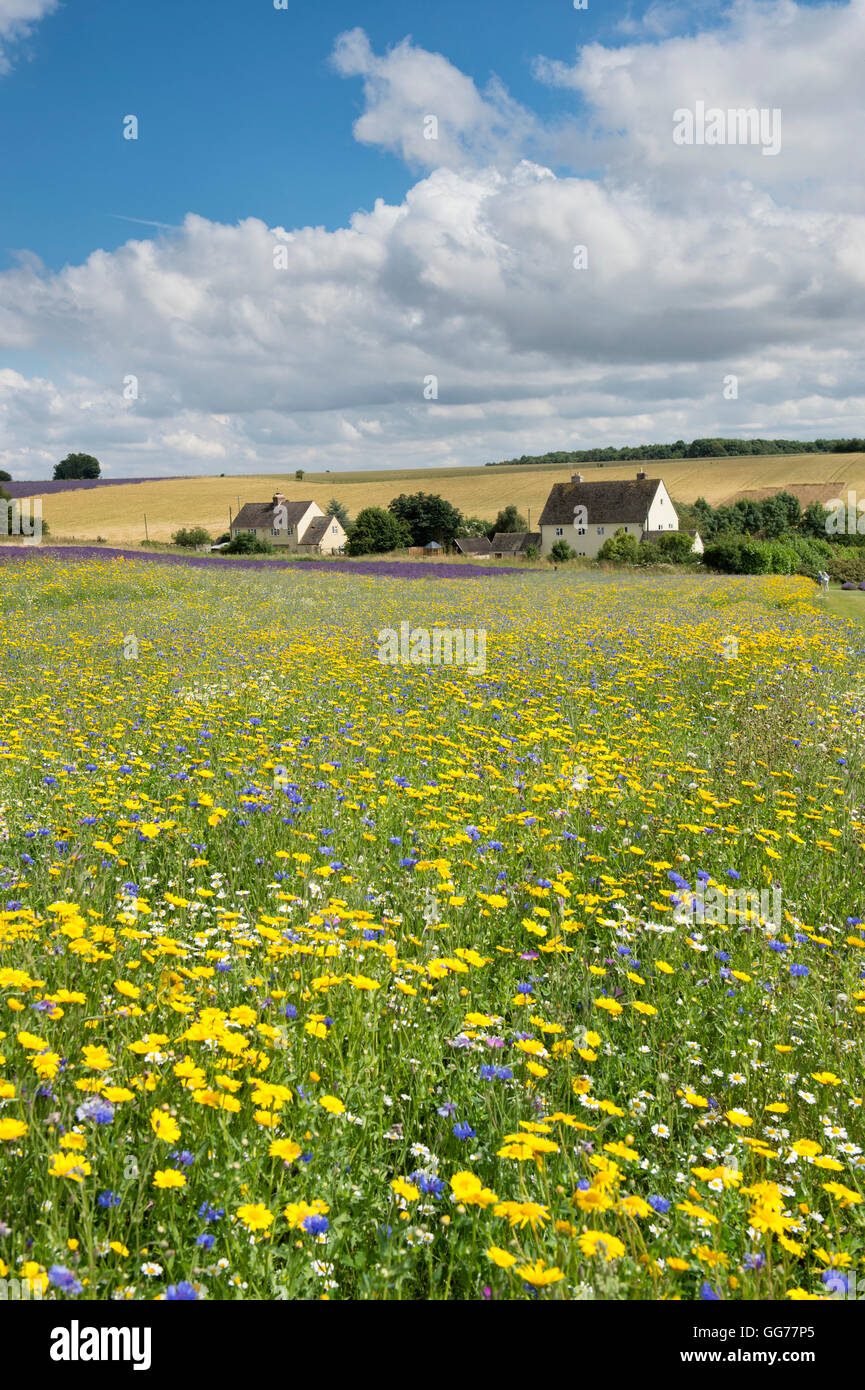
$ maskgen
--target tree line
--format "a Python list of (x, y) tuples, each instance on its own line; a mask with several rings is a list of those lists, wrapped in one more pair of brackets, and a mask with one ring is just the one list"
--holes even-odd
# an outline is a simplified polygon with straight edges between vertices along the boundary
[(658, 443), (618, 448), (609, 447), (549, 452), (541, 455), (528, 455), (485, 463), (485, 467), (583, 463), (612, 463), (630, 461), (715, 458), (768, 455), (865, 452), (865, 439), (858, 438), (803, 441), (783, 439), (753, 439), (703, 438), (687, 442), (681, 439), (669, 444)]

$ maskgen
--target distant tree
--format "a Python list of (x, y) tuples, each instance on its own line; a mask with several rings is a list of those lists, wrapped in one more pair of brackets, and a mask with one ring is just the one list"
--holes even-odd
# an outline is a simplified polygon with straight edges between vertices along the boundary
[(295, 475), (296, 481), (301, 481), (304, 479), (305, 473), (303, 469), (297, 469)]
[(706, 457), (727, 457), (727, 449), (724, 442), (719, 439), (700, 439), (693, 441), (690, 450), (690, 456), (695, 458)]
[(406, 525), (388, 510), (376, 507), (370, 507), (361, 510), (356, 519), (346, 546), (347, 554), (356, 556), (368, 554), (384, 553), (403, 548), (411, 544), (411, 534)]
[(340, 502), (332, 496), (325, 509), (329, 517), (334, 515), (344, 531), (348, 531), (351, 524), (351, 519), (348, 513), (348, 508), (344, 502)]
[(7, 471), (0, 470), (0, 482), (5, 482), (12, 481), (11, 475)]
[(481, 518), (475, 517), (464, 517), (458, 534), (458, 538), (477, 538), (487, 535), (489, 528), (489, 523)]
[(782, 504), (786, 512), (787, 525), (790, 529), (798, 526), (804, 513), (798, 497), (786, 491), (781, 491), (777, 496), (777, 501)]
[(208, 531), (201, 527), (181, 528), (172, 535), (172, 544), (183, 548), (196, 549), (213, 544), (212, 538)]
[(54, 467), (54, 480), (87, 479), (96, 479), (100, 477), (101, 469), (99, 462), (95, 457), (84, 453), (71, 453)]
[(510, 505), (501, 510), (492, 524), (487, 526), (487, 534), (490, 540), (496, 533), (510, 533), (525, 532), (529, 529), (526, 520), (518, 511), (515, 505)]
[(800, 529), (804, 534), (825, 539), (827, 534), (826, 527), (827, 510), (824, 504), (818, 501), (813, 501), (804, 511), (800, 524)]
[(419, 492), (411, 495), (402, 494), (390, 502), (388, 509), (389, 513), (408, 528), (412, 545), (423, 546), (434, 540), (443, 545), (450, 544), (459, 535), (463, 522), (462, 514), (458, 509), (439, 495)]

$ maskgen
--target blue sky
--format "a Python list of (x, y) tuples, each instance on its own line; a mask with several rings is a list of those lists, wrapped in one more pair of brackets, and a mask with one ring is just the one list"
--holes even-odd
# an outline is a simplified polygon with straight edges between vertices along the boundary
[[(589, 9), (575, 12), (571, 0), (408, 0), (380, 0), (360, 5), (344, 0), (289, 0), (288, 11), (274, 11), (271, 0), (150, 0), (144, 5), (107, 0), (67, 0), (35, 29), (0, 88), (0, 131), (4, 153), (4, 195), (0, 209), (0, 267), (12, 264), (17, 249), (36, 253), (52, 270), (82, 260), (97, 248), (112, 250), (132, 236), (150, 236), (146, 226), (117, 221), (119, 216), (178, 225), (189, 210), (221, 223), (256, 215), (271, 224), (342, 226), (356, 209), (370, 207), (377, 196), (398, 202), (413, 180), (397, 158), (358, 146), (350, 130), (359, 110), (359, 83), (342, 79), (328, 63), (337, 35), (361, 24), (377, 53), (408, 35), (423, 49), (441, 53), (482, 87), (495, 72), (514, 96), (547, 118), (577, 109), (572, 95), (536, 82), (530, 68), (538, 53), (570, 60), (583, 42), (622, 40), (622, 22), (651, 11), (651, 5), (589, 0)], [(675, 7), (677, 33), (686, 33), (724, 11), (714, 0)], [(122, 139), (122, 118), (132, 112), (141, 120), (138, 142)]]
[[(593, 0), (579, 12), (570, 0), (378, 1), (369, 5), (292, 0), (284, 12), (267, 0), (147, 0), (0, 0), (0, 127), (4, 196), (0, 205), (0, 465), (20, 477), (44, 476), (69, 448), (96, 452), (113, 475), (449, 465), (549, 449), (717, 434), (809, 437), (862, 433), (863, 190), (849, 153), (865, 133), (860, 63), (865, 37), (865, 0), (733, 0)], [(758, 147), (679, 148), (671, 138), (673, 112), (696, 102), (783, 111), (783, 148), (771, 159)], [(435, 143), (419, 134), (428, 111), (442, 124)], [(574, 246), (590, 248), (587, 274), (574, 275)], [(272, 252), (287, 237), (289, 259), (277, 272)], [(139, 139), (123, 139), (125, 116), (138, 117)], [(741, 386), (734, 398), (718, 387), (732, 373)], [(422, 384), (434, 374), (441, 390), (430, 402)], [(130, 373), (138, 384), (134, 401), (121, 392)]]

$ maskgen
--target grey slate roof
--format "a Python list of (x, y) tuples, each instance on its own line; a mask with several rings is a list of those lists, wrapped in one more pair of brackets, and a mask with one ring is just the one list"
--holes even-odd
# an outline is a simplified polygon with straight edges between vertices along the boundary
[(657, 479), (640, 480), (594, 481), (590, 482), (557, 484), (553, 486), (539, 521), (540, 526), (573, 524), (575, 507), (586, 506), (589, 524), (644, 523), (661, 481)]
[(541, 547), (541, 532), (526, 532), (522, 533), (510, 532), (507, 533), (496, 533), (491, 543), (490, 548), (493, 553), (500, 553), (504, 555), (521, 553), (530, 545)]
[(456, 546), (462, 554), (486, 555), (491, 552), (491, 546), (489, 540), (486, 536), (477, 537), (459, 538), (455, 541)]
[[(273, 501), (263, 503), (248, 503), (243, 506), (232, 522), (232, 530), (269, 529), (273, 528), (276, 509)], [(312, 501), (298, 501), (292, 502), (286, 500), (283, 504), (285, 511), (280, 514), (281, 524), (290, 528), (295, 527), (311, 506)]]
[(318, 545), (327, 533), (335, 518), (331, 516), (314, 517), (300, 539), (300, 545)]

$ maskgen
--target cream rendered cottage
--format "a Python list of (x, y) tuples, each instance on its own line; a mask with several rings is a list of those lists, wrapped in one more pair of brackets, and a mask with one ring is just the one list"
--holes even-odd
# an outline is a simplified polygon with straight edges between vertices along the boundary
[(281, 494), (275, 494), (271, 503), (246, 503), (231, 524), (232, 539), (241, 534), (252, 534), (276, 547), (284, 547), (302, 552), (329, 554), (341, 552), (348, 538), (336, 516), (327, 516), (313, 501), (289, 501)]
[(578, 556), (595, 558), (606, 540), (612, 538), (620, 528), (641, 541), (645, 534), (679, 530), (678, 517), (663, 480), (650, 478), (641, 470), (634, 480), (584, 481), (582, 473), (574, 473), (570, 483), (554, 485), (540, 517), (541, 553), (547, 555), (557, 541), (565, 541)]

